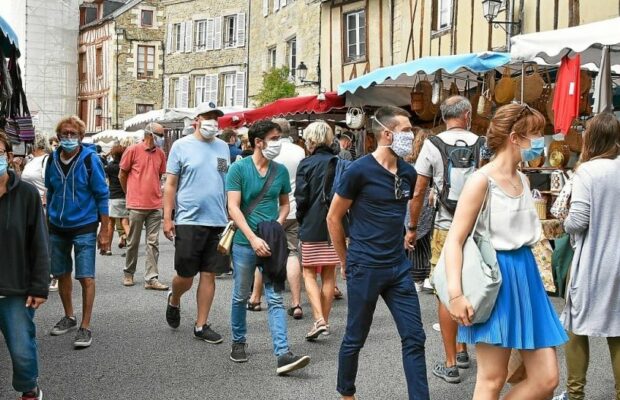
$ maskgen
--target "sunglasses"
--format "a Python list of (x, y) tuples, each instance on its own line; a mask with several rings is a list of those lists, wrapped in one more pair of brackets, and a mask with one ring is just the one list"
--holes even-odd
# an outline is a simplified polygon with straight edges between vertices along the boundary
[(400, 201), (403, 197), (402, 183), (402, 179), (397, 175), (395, 175), (394, 187), (394, 191), (395, 199)]

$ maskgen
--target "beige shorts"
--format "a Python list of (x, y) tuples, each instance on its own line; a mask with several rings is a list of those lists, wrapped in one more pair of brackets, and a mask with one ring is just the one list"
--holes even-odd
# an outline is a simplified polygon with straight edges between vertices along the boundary
[(431, 259), (430, 261), (433, 271), (435, 266), (436, 266), (438, 262), (448, 234), (448, 230), (444, 230), (435, 228), (433, 231), (433, 234), (431, 242)]
[(283, 227), (287, 237), (288, 248), (290, 252), (288, 257), (299, 257), (299, 251), (298, 247), (299, 241), (298, 237), (299, 225), (296, 219), (287, 219), (284, 224)]

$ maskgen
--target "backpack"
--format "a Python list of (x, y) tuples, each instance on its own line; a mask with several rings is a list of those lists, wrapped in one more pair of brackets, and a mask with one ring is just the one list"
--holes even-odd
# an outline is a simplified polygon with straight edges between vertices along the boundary
[(351, 161), (342, 159), (337, 156), (333, 156), (328, 162), (322, 182), (321, 187), (322, 187), (321, 194), (321, 201), (328, 209), (335, 194), (336, 190), (345, 171), (352, 162)]
[(436, 135), (428, 139), (439, 151), (442, 157), (443, 165), (443, 183), (442, 188), (437, 188), (439, 195), (439, 203), (453, 216), (456, 209), (458, 199), (467, 180), (478, 168), (480, 161), (480, 153), (486, 141), (485, 137), (480, 137), (472, 146), (468, 146), (464, 140), (458, 139), (454, 145), (448, 145)]

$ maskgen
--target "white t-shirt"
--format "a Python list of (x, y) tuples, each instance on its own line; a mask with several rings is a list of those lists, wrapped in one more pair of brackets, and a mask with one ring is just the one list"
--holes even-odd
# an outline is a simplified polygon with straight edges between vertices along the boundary
[(48, 160), (49, 162), (49, 157), (46, 153), (46, 155), (36, 157), (26, 164), (22, 172), (21, 177), (22, 180), (29, 183), (33, 185), (37, 188), (42, 199), (46, 192), (45, 181), (45, 170)]
[[(427, 139), (423, 145), (415, 165), (416, 172), (421, 175), (433, 179), (433, 187), (441, 189), (443, 185), (443, 179), (444, 169), (442, 156), (438, 148)], [(438, 134), (437, 136), (444, 142), (449, 145), (455, 145), (457, 140), (462, 140), (466, 142), (468, 146), (474, 145), (480, 136), (465, 130), (459, 129), (452, 129)], [(444, 230), (448, 230), (451, 225), (453, 216), (440, 204), (438, 213), (435, 220), (435, 228)]]
[(287, 168), (289, 175), (291, 188), (291, 192), (289, 193), (290, 211), (287, 219), (296, 219), (296, 204), (294, 194), (297, 169), (300, 163), (305, 157), (305, 151), (299, 146), (293, 143), (290, 138), (284, 138), (282, 141), (281, 153), (274, 159), (274, 161), (283, 165)]

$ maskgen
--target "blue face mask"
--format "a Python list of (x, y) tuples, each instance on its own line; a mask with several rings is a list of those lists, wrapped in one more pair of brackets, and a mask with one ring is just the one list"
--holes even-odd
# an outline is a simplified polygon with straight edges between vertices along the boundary
[(5, 156), (0, 156), (0, 176), (4, 176), (7, 172), (8, 168), (8, 158)]
[(60, 142), (60, 146), (61, 146), (63, 150), (70, 153), (77, 149), (79, 145), (79, 140), (76, 138), (62, 138)]
[(241, 144), (241, 141), (238, 137), (235, 142), (235, 146), (238, 148), (240, 148)]
[(530, 139), (531, 147), (527, 149), (521, 149), (521, 154), (522, 160), (526, 162), (535, 160), (539, 158), (544, 155), (545, 144), (544, 137), (534, 139)]

